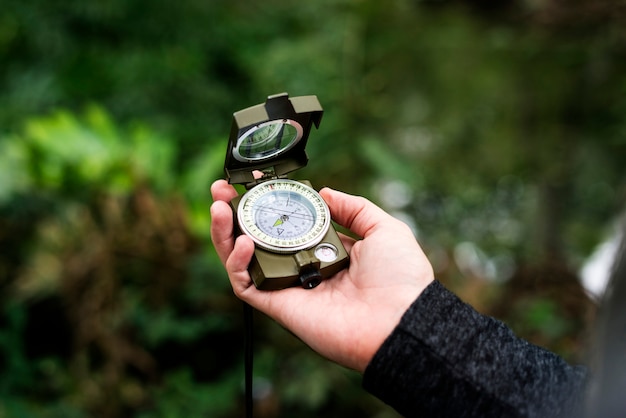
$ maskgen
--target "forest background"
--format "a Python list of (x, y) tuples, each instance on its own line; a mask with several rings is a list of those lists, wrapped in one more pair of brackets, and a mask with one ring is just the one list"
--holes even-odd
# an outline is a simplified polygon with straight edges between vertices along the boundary
[[(369, 198), (411, 225), (432, 262), (438, 278), (481, 311), (506, 321), (518, 334), (573, 361), (585, 361), (595, 303), (580, 283), (581, 269), (599, 244), (613, 237), (624, 208), (626, 185), (626, 8), (623, 1), (491, 0), (455, 1), (320, 0), (315, 2), (162, 0), (34, 1), (4, 0), (0, 16), (0, 417), (234, 417), (243, 414), (243, 314), (209, 240), (210, 183), (222, 175), (232, 112), (262, 102), (270, 94), (317, 95), (325, 110), (320, 129), (312, 132), (308, 147), (309, 165), (293, 176)], [(394, 411), (361, 390), (359, 375), (325, 361), (263, 315), (257, 315), (255, 329), (256, 414), (260, 417), (396, 417)]]

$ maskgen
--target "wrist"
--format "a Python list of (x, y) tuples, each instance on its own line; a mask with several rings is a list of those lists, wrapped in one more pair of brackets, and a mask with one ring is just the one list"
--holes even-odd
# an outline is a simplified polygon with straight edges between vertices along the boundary
[(410, 307), (420, 296), (423, 292), (435, 279), (431, 279), (418, 286), (398, 292), (392, 297), (385, 297), (388, 295), (379, 295), (378, 300), (384, 303), (383, 307), (379, 306), (371, 310), (374, 314), (364, 325), (363, 335), (359, 338), (356, 352), (354, 369), (363, 373), (375, 355), (380, 349), (385, 341), (390, 337), (400, 323), (403, 317)]

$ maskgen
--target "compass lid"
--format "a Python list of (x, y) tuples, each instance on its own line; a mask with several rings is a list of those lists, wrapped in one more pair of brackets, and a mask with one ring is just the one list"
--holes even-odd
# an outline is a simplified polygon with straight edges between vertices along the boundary
[(290, 98), (286, 92), (268, 97), (265, 103), (257, 105), (235, 112), (233, 118), (224, 168), (229, 183), (245, 184), (254, 182), (253, 171), (266, 169), (272, 167), (277, 177), (306, 166), (308, 159), (305, 149), (312, 124), (318, 128), (322, 118), (323, 110), (316, 96), (302, 96)]

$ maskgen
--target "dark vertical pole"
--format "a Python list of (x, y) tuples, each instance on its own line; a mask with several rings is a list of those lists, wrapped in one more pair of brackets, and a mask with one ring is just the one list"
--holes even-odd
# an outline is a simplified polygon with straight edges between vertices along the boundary
[(245, 329), (244, 334), (244, 351), (245, 383), (245, 400), (246, 418), (253, 418), (253, 350), (252, 346), (253, 330), (253, 311), (251, 306), (244, 302), (243, 306), (244, 316), (244, 325)]

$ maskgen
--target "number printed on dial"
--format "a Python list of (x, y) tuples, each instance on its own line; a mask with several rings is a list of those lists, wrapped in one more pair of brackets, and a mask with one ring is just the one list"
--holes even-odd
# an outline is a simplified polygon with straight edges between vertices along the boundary
[(330, 213), (328, 207), (319, 194), (312, 188), (302, 183), (292, 180), (272, 180), (264, 182), (254, 187), (244, 195), (239, 204), (237, 213), (239, 224), (243, 232), (250, 236), (258, 245), (271, 251), (282, 252), (297, 251), (310, 248), (319, 243), (329, 229), (330, 223)]

